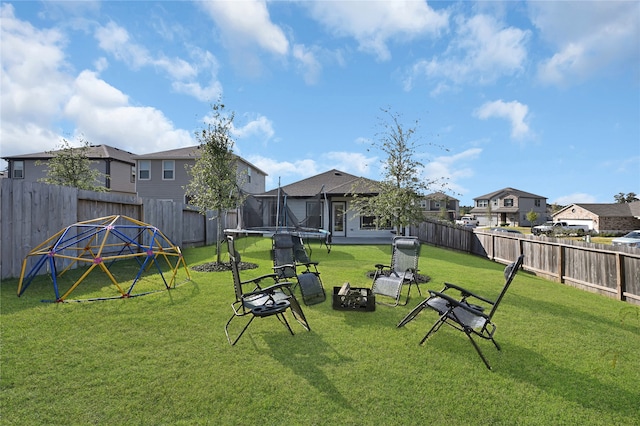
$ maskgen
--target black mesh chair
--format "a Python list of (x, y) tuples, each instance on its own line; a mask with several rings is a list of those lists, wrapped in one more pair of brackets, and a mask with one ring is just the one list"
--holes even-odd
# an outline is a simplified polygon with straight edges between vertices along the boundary
[(393, 238), (392, 247), (392, 252), (391, 265), (375, 264), (376, 270), (373, 277), (372, 292), (376, 297), (376, 303), (385, 305), (396, 306), (400, 304), (401, 293), (403, 284), (408, 284), (409, 286), (406, 298), (402, 306), (407, 304), (411, 290), (411, 286), (415, 285), (420, 295), (422, 295), (417, 280), (418, 264), (420, 253), (421, 244), (417, 237), (397, 236)]
[[(498, 297), (494, 300), (481, 296), (454, 284), (446, 283), (441, 291), (429, 290), (430, 297), (419, 304), (399, 322), (398, 327), (402, 327), (415, 318), (424, 308), (429, 308), (438, 312), (439, 318), (420, 342), (421, 345), (444, 324), (448, 325), (462, 332), (467, 336), (487, 368), (491, 370), (490, 365), (477, 343), (473, 338), (474, 335), (492, 342), (499, 351), (501, 349), (494, 337), (496, 326), (493, 322), (493, 317), (517, 272), (522, 266), (524, 255), (520, 255), (516, 261), (506, 266), (504, 271), (505, 283)], [(454, 298), (450, 295), (450, 289), (460, 295)]]
[[(235, 249), (234, 238), (227, 235), (227, 242), (232, 272), (236, 300), (232, 304), (233, 314), (226, 324), (225, 333), (230, 344), (235, 345), (255, 318), (274, 316), (280, 320), (293, 336), (294, 333), (285, 315), (287, 309), (292, 312), (293, 316), (307, 331), (311, 330), (300, 305), (291, 290), (292, 283), (283, 281), (277, 281), (277, 275), (272, 273), (248, 280), (241, 281), (239, 272), (240, 256)], [(229, 327), (234, 319), (245, 316), (249, 318), (236, 338), (232, 340), (229, 333)], [(260, 286), (263, 280), (273, 281), (275, 284), (265, 287)], [(249, 286), (250, 290), (246, 291)]]
[(299, 285), (303, 301), (306, 305), (310, 305), (323, 302), (326, 298), (326, 295), (317, 266), (319, 263), (311, 261), (306, 251), (303, 243), (301, 237), (288, 233), (275, 233), (272, 238), (272, 249), (273, 269), (279, 280), (295, 280), (294, 290)]

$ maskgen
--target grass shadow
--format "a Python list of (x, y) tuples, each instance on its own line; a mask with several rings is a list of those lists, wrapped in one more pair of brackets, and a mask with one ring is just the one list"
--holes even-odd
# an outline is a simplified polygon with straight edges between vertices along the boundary
[(340, 406), (352, 409), (350, 399), (342, 394), (322, 368), (337, 364), (354, 362), (353, 358), (341, 354), (327, 343), (320, 335), (312, 331), (296, 337), (295, 344), (283, 345), (281, 339), (268, 335), (264, 335), (264, 340), (270, 348), (272, 357), (285, 368), (291, 370), (296, 376), (305, 381), (319, 393)]

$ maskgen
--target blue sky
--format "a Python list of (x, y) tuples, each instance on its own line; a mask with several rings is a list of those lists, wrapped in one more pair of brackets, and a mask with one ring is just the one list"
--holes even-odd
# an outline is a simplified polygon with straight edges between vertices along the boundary
[(418, 158), (426, 166), (421, 172), (426, 179), (446, 178), (450, 193), (468, 206), (474, 198), (508, 186), (547, 197), (549, 203), (613, 202), (615, 193), (640, 192), (640, 1), (423, 2), (417, 1), (86, 1), (76, 2), (4, 1), (0, 4), (2, 64), (0, 126), (1, 154), (5, 156), (55, 149), (63, 137), (74, 143), (81, 134), (93, 144), (106, 144), (139, 154), (195, 145), (193, 134), (209, 116), (211, 103), (220, 98), (235, 115), (236, 152), (269, 174), (266, 190), (335, 168), (360, 176), (380, 179), (381, 152), (369, 149), (381, 130), (382, 107), (400, 114), (407, 128), (418, 120)]

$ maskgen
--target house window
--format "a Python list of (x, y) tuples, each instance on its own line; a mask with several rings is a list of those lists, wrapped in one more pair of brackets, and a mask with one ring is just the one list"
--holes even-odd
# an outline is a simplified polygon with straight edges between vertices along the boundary
[(141, 180), (150, 180), (151, 176), (150, 177), (151, 169), (151, 164), (150, 160), (140, 160), (138, 163), (139, 167), (138, 174), (138, 179)]
[(20, 160), (17, 160), (13, 162), (12, 178), (17, 179), (23, 179), (24, 177), (24, 161)]
[(135, 182), (136, 174), (136, 169), (135, 165), (132, 165), (131, 168), (131, 173), (130, 182), (133, 183)]
[(247, 183), (251, 183), (252, 173), (252, 171), (250, 167), (247, 167)]
[(487, 207), (488, 205), (488, 200), (484, 199), (479, 199), (481, 200), (477, 200), (477, 207)]
[(419, 201), (419, 205), (421, 209), (426, 210), (428, 208), (428, 204), (427, 200), (422, 199)]
[(363, 229), (367, 230), (384, 229), (390, 229), (392, 228), (390, 223), (384, 224), (377, 228), (375, 224), (375, 216), (369, 216), (364, 215), (360, 216), (360, 228)]
[(173, 160), (163, 160), (162, 164), (163, 170), (163, 180), (174, 180), (175, 161)]
[(541, 200), (539, 199), (535, 199), (534, 203), (536, 207), (540, 207), (541, 205)]
[(514, 203), (514, 200), (512, 199), (505, 199), (504, 202), (504, 206), (507, 207), (513, 207)]

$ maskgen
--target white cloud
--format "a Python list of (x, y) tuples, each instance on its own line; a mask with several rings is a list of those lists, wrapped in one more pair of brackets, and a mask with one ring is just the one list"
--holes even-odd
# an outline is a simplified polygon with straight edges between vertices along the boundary
[[(180, 58), (170, 58), (161, 53), (154, 56), (147, 48), (132, 41), (127, 30), (110, 21), (106, 26), (96, 28), (95, 35), (101, 48), (136, 71), (144, 67), (150, 67), (162, 70), (173, 80), (172, 87), (176, 92), (188, 95), (202, 101), (211, 101), (217, 99), (222, 92), (222, 87), (220, 82), (216, 80), (216, 74), (219, 66), (217, 60), (210, 52), (197, 48), (192, 49), (190, 53), (193, 63)], [(208, 81), (204, 87), (197, 79), (202, 74), (208, 75)]]
[[(527, 57), (527, 51), (526, 46), (530, 36), (530, 32), (513, 27), (505, 27), (493, 17), (485, 15), (477, 15), (465, 20), (462, 16), (456, 20), (456, 33), (447, 50), (439, 57), (419, 60), (413, 66), (404, 82), (405, 90), (410, 90), (416, 81), (426, 78), (434, 78), (450, 81), (455, 84), (472, 83), (479, 83), (483, 84), (492, 83), (502, 76), (516, 74), (522, 71)], [(433, 94), (438, 94), (449, 88), (447, 84), (439, 81)]]
[(300, 44), (296, 44), (293, 48), (292, 53), (294, 58), (298, 61), (299, 67), (306, 83), (311, 85), (317, 83), (322, 70), (322, 66), (313, 51)]
[(251, 119), (246, 125), (239, 127), (233, 127), (231, 134), (235, 137), (241, 139), (253, 137), (257, 137), (263, 140), (270, 140), (275, 134), (272, 121), (261, 115), (260, 115), (253, 119)]
[(265, 0), (244, 0), (242, 1), (217, 1), (197, 2), (209, 15), (221, 32), (224, 43), (231, 49), (245, 48), (253, 46), (257, 46), (264, 50), (277, 55), (287, 55), (289, 48), (289, 43), (281, 28), (271, 22)]
[(244, 157), (251, 163), (268, 174), (266, 181), (266, 189), (269, 190), (277, 187), (279, 181), (282, 177), (282, 184), (283, 186), (301, 179), (315, 175), (319, 173), (315, 161), (310, 159), (299, 160), (291, 162), (287, 161), (277, 161), (271, 158), (267, 158), (262, 156), (249, 155)]
[(377, 157), (368, 157), (361, 153), (353, 152), (335, 151), (324, 154), (321, 159), (326, 165), (326, 170), (335, 169), (359, 176), (369, 176), (373, 165), (377, 162)]
[(137, 107), (129, 105), (128, 97), (117, 89), (98, 78), (94, 72), (84, 70), (77, 78), (73, 87), (73, 93), (65, 107), (65, 117), (76, 123), (77, 128), (90, 142), (111, 145), (135, 153), (145, 153), (166, 150), (194, 144), (189, 132), (181, 129), (175, 129), (169, 119), (160, 111), (151, 107)]
[(529, 2), (529, 8), (532, 21), (539, 30), (541, 37), (558, 50), (552, 56), (540, 62), (538, 69), (538, 76), (541, 81), (548, 84), (563, 85), (579, 82), (605, 70), (616, 72), (630, 71), (637, 77), (640, 60), (640, 3), (636, 1), (592, 1), (588, 2)]
[[(132, 106), (127, 95), (98, 77), (96, 72), (85, 70), (76, 76), (72, 74), (72, 68), (65, 60), (65, 37), (59, 30), (37, 29), (27, 22), (15, 18), (12, 5), (0, 5), (1, 18), (2, 58), (2, 113), (0, 117), (0, 133), (2, 140), (2, 155), (7, 156), (56, 149), (63, 137), (73, 143), (80, 133), (91, 143), (106, 144), (137, 153), (144, 153), (181, 147), (194, 144), (193, 140), (187, 131), (175, 128), (169, 119), (156, 108)], [(98, 70), (106, 69), (107, 62), (103, 57), (96, 61)], [(121, 40), (124, 34), (116, 32)]]
[(576, 203), (596, 203), (598, 199), (594, 196), (589, 194), (583, 193), (574, 193), (572, 194), (565, 195), (556, 198), (553, 202), (564, 206)]
[(1, 98), (0, 131), (3, 156), (22, 154), (27, 150), (43, 151), (53, 149), (59, 141), (59, 136), (51, 129), (52, 123), (61, 113), (61, 106), (69, 96), (68, 87), (72, 79), (67, 72), (70, 67), (65, 60), (64, 49), (66, 45), (66, 39), (60, 31), (51, 29), (38, 30), (29, 23), (15, 18), (13, 5), (3, 3), (0, 7), (0, 37), (2, 44), (0, 60), (2, 64), (0, 77), (2, 94)]
[(530, 136), (530, 130), (527, 123), (528, 115), (528, 106), (516, 101), (506, 102), (502, 100), (498, 100), (485, 103), (474, 112), (475, 117), (485, 120), (491, 118), (503, 118), (509, 120), (511, 125), (511, 137), (515, 139), (521, 139)]
[(309, 8), (313, 17), (333, 32), (336, 36), (347, 37), (353, 37), (359, 44), (359, 50), (373, 54), (380, 60), (389, 60), (391, 56), (387, 44), (392, 40), (399, 40), (412, 39), (427, 34), (437, 34), (447, 28), (449, 15), (447, 11), (435, 11), (425, 2), (395, 0), (397, 1), (374, 1), (370, 2), (344, 1), (320, 1), (305, 3)]
[[(470, 164), (479, 158), (482, 152), (481, 148), (471, 148), (460, 153), (448, 156), (441, 156), (437, 157), (425, 164), (423, 176), (426, 181), (444, 183), (446, 184), (445, 190), (459, 194), (468, 192), (466, 189), (459, 181), (472, 177), (474, 172)], [(434, 187), (434, 192), (442, 189), (438, 187)]]

